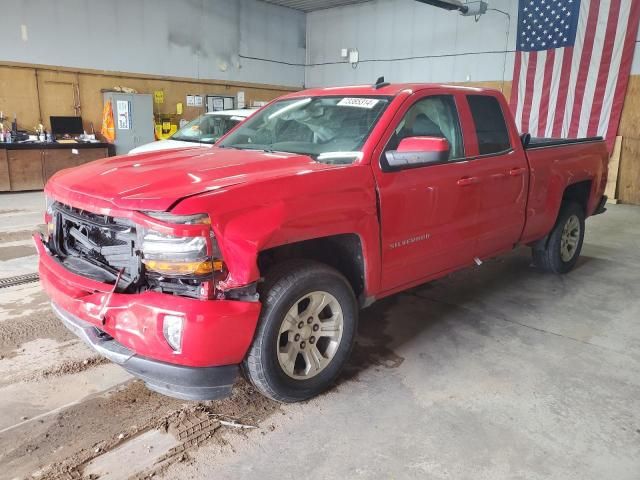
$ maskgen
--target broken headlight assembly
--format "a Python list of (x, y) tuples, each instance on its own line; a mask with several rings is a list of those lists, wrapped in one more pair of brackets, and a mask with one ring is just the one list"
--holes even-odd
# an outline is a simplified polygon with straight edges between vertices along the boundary
[(45, 213), (46, 235), (47, 239), (51, 237), (54, 233), (56, 228), (56, 218), (54, 210), (54, 206), (55, 202), (51, 197), (45, 196)]
[[(224, 271), (224, 266), (219, 248), (210, 228), (208, 236), (181, 236), (159, 232), (146, 227), (138, 227), (138, 240), (148, 280), (163, 291), (202, 298), (211, 298), (213, 291), (213, 285), (214, 273)], [(163, 212), (144, 212), (148, 216), (167, 223), (183, 225), (210, 225), (210, 220), (207, 214), (185, 215), (175, 215)]]

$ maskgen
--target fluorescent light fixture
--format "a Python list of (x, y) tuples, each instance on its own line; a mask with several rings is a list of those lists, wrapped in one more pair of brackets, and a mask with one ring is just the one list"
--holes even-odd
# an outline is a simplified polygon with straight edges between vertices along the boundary
[(430, 5), (440, 8), (448, 10), (457, 10), (465, 14), (468, 9), (468, 7), (461, 2), (457, 0), (416, 0), (416, 1)]

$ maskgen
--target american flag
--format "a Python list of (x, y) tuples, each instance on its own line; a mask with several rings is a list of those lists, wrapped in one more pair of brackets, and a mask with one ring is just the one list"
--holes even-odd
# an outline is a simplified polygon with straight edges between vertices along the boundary
[(603, 136), (611, 150), (618, 127), (632, 63), (640, 14), (640, 0), (519, 0), (519, 7), (516, 52), (510, 105), (520, 130), (539, 137), (559, 137), (576, 138), (590, 136)]

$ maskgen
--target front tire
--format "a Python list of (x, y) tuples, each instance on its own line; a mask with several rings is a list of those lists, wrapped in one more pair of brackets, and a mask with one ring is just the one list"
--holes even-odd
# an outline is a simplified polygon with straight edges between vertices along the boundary
[(584, 239), (585, 225), (585, 214), (583, 209), (578, 203), (569, 203), (562, 206), (556, 223), (544, 247), (533, 247), (533, 258), (535, 265), (546, 271), (563, 275), (573, 269), (579, 258)]
[(354, 293), (345, 277), (333, 268), (317, 262), (298, 260), (276, 266), (267, 276), (262, 292), (262, 309), (254, 340), (242, 365), (245, 375), (256, 388), (266, 396), (281, 402), (295, 402), (309, 399), (324, 391), (332, 385), (342, 370), (351, 352), (357, 327), (358, 309)]

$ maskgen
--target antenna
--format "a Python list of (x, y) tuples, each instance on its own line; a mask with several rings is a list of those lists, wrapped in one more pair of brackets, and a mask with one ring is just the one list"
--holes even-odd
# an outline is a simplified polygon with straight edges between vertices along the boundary
[(374, 90), (375, 88), (376, 90), (387, 86), (391, 84), (389, 82), (385, 82), (385, 80), (384, 76), (382, 76), (377, 79), (375, 84), (373, 86)]

